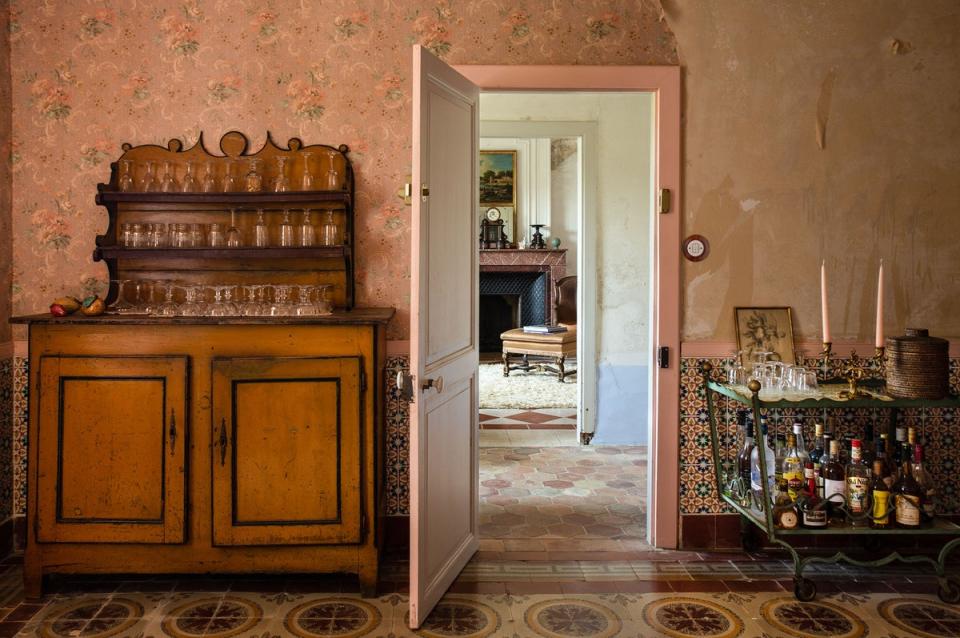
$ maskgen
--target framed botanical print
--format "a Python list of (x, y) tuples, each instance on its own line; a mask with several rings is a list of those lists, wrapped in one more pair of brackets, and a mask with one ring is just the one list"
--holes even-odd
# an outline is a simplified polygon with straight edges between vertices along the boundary
[(517, 198), (515, 180), (517, 165), (517, 154), (516, 150), (503, 151), (486, 150), (480, 151), (479, 184), (480, 202), (481, 206), (506, 206), (515, 207)]
[(743, 363), (752, 362), (754, 352), (761, 351), (774, 353), (771, 358), (791, 364), (795, 362), (795, 351), (791, 307), (735, 307), (735, 324), (737, 336), (737, 347), (743, 354)]

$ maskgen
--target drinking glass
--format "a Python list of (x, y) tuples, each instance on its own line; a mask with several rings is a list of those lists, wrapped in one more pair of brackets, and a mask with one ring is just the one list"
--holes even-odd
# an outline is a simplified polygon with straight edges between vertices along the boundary
[(195, 285), (188, 285), (184, 287), (185, 302), (180, 307), (180, 316), (204, 316), (206, 312), (205, 304), (202, 299), (201, 294), (202, 290), (201, 286)]
[(118, 190), (122, 192), (128, 192), (134, 190), (134, 184), (132, 166), (132, 161), (128, 159), (122, 159), (119, 163)]
[(156, 176), (156, 161), (147, 161), (145, 164), (145, 171), (141, 178), (139, 185), (139, 190), (143, 192), (156, 192), (160, 190), (160, 183)]
[(334, 246), (340, 244), (340, 235), (339, 228), (334, 218), (334, 211), (329, 209), (326, 213), (326, 219), (321, 227), (321, 244), (325, 246)]
[(303, 169), (300, 186), (302, 191), (313, 191), (316, 187), (316, 181), (312, 172), (311, 161), (314, 156), (314, 153), (307, 151), (301, 153), (303, 160)]
[(131, 279), (113, 280), (117, 285), (118, 295), (112, 309), (119, 314), (133, 314), (135, 311), (135, 305), (129, 300), (127, 288), (135, 282)]
[(265, 247), (269, 246), (269, 228), (264, 217), (264, 209), (257, 209), (257, 219), (254, 228), (254, 235), (253, 244), (257, 247)]
[(316, 314), (321, 315), (327, 315), (332, 314), (333, 309), (332, 304), (329, 298), (331, 291), (333, 287), (332, 284), (323, 284), (321, 285), (315, 286), (316, 292)]
[(236, 160), (229, 160), (225, 168), (225, 171), (221, 186), (221, 192), (236, 192), (240, 190), (235, 168)]
[(229, 308), (224, 303), (223, 295), (224, 295), (225, 286), (212, 286), (214, 297), (213, 303), (207, 307), (207, 315), (212, 316), (230, 316)]
[(289, 247), (293, 246), (294, 228), (290, 219), (290, 213), (289, 209), (284, 209), (281, 224), (279, 225), (278, 242), (280, 247)]
[(222, 225), (218, 223), (212, 223), (209, 225), (208, 240), (208, 245), (215, 248), (224, 247), (226, 244), (226, 237), (225, 237)]
[(120, 242), (121, 246), (126, 247), (132, 247), (132, 223), (122, 223), (121, 226), (120, 238)]
[(263, 178), (260, 169), (260, 160), (253, 159), (249, 161), (249, 168), (244, 180), (244, 187), (247, 192), (258, 192), (262, 190), (263, 182)]
[(233, 300), (235, 289), (234, 285), (224, 286), (223, 297), (224, 312), (229, 316), (239, 316), (239, 309), (237, 304)]
[(311, 302), (311, 292), (314, 286), (308, 285), (298, 285), (298, 292), (297, 302), (292, 313), (297, 316), (312, 316), (318, 314), (318, 310), (315, 304)]
[(205, 246), (205, 243), (203, 225), (199, 223), (194, 223), (190, 225), (189, 246), (197, 248)]
[(167, 246), (167, 225), (163, 223), (154, 223), (150, 241), (151, 248), (152, 247), (158, 248)]
[(286, 173), (286, 165), (289, 159), (288, 157), (284, 156), (276, 156), (277, 169), (277, 173), (273, 182), (273, 186), (272, 190), (275, 192), (285, 192), (290, 190), (290, 183)]
[(309, 247), (315, 245), (316, 241), (316, 235), (314, 226), (310, 217), (311, 213), (310, 209), (305, 209), (303, 213), (303, 218), (298, 230), (298, 245), (305, 247)]
[(240, 287), (245, 291), (246, 300), (240, 303), (238, 308), (240, 316), (258, 316), (262, 314), (262, 305), (258, 300), (259, 292), (264, 286), (252, 285), (244, 285)]
[(142, 224), (138, 223), (134, 223), (131, 227), (130, 236), (130, 247), (139, 248), (144, 246), (144, 229)]
[(216, 179), (214, 171), (214, 163), (209, 161), (204, 163), (204, 173), (201, 180), (200, 190), (205, 193), (216, 192)]
[(180, 190), (171, 161), (164, 161), (164, 171), (160, 185), (160, 191), (165, 193), (176, 192)]
[(188, 246), (189, 232), (185, 223), (177, 223), (171, 225), (170, 240), (170, 246), (176, 248), (183, 248)]
[(274, 301), (270, 306), (268, 312), (269, 316), (292, 316), (294, 308), (290, 301), (290, 297), (291, 285), (273, 285), (274, 293)]
[(155, 295), (155, 282), (152, 280), (140, 280), (138, 290), (138, 312), (142, 314), (149, 315), (154, 313), (155, 307), (154, 297)]
[(802, 394), (809, 396), (816, 396), (820, 394), (818, 386), (816, 371), (812, 370), (805, 370), (802, 376), (798, 390)]
[(160, 287), (164, 294), (164, 301), (158, 305), (155, 310), (155, 314), (159, 316), (177, 316), (179, 313), (179, 306), (174, 300), (175, 285), (173, 281), (167, 280), (159, 282)]
[(335, 169), (332, 168), (327, 171), (327, 177), (326, 182), (327, 190), (339, 190), (340, 183), (339, 172)]
[(229, 247), (242, 247), (242, 232), (236, 225), (235, 219), (236, 209), (231, 209), (231, 223), (226, 233), (226, 245)]
[(201, 190), (199, 181), (197, 179), (194, 174), (194, 162), (191, 161), (186, 162), (185, 174), (184, 174), (180, 191), (189, 193), (198, 192)]

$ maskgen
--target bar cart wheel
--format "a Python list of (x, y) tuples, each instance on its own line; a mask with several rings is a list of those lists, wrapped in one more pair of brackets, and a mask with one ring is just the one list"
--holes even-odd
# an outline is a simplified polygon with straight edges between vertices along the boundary
[(812, 580), (801, 577), (794, 577), (794, 594), (796, 599), (803, 602), (808, 602), (813, 600), (816, 596), (816, 585)]
[(955, 578), (945, 578), (938, 587), (938, 596), (944, 603), (955, 604), (960, 601), (960, 584)]

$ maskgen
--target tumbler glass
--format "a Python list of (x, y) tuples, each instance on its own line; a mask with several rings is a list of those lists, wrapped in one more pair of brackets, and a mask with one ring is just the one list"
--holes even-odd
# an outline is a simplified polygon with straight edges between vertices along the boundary
[(216, 223), (210, 223), (207, 240), (208, 247), (217, 248), (224, 247), (226, 244), (226, 239), (222, 224)]

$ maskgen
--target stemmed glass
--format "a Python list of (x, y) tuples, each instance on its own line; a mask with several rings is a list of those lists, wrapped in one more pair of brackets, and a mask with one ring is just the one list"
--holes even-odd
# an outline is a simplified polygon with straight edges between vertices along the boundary
[(340, 244), (340, 237), (339, 228), (334, 219), (334, 210), (327, 210), (326, 219), (321, 227), (321, 243), (325, 246), (334, 246)]
[(203, 301), (200, 295), (202, 290), (201, 286), (195, 285), (189, 285), (184, 287), (185, 302), (180, 307), (179, 311), (182, 316), (204, 316), (206, 313), (206, 305)]
[(201, 191), (207, 193), (216, 191), (216, 178), (214, 172), (214, 166), (213, 162), (205, 162), (204, 167), (204, 173), (201, 182)]
[(145, 170), (139, 184), (139, 190), (143, 192), (156, 192), (160, 190), (160, 183), (156, 176), (156, 161), (147, 161), (145, 164)]
[(244, 184), (246, 192), (258, 192), (262, 190), (263, 182), (263, 178), (260, 172), (260, 160), (254, 159), (249, 160), (249, 168), (245, 178)]
[(264, 209), (257, 209), (257, 219), (254, 228), (254, 246), (259, 247), (265, 247), (269, 246), (269, 228), (264, 217)]
[(326, 176), (326, 190), (339, 190), (341, 186), (339, 173), (337, 169), (336, 163), (339, 156), (339, 152), (335, 150), (331, 149), (327, 151), (328, 156), (329, 166)]
[(231, 223), (226, 233), (226, 245), (229, 247), (242, 247), (242, 234), (240, 230), (236, 225), (235, 217), (236, 213), (236, 209), (231, 208)]
[(224, 175), (221, 186), (221, 192), (235, 192), (240, 190), (235, 170), (236, 160), (229, 160), (226, 166)]
[(315, 245), (316, 236), (315, 229), (310, 218), (311, 213), (310, 209), (304, 209), (302, 222), (298, 228), (298, 241), (300, 246), (305, 247), (309, 247)]
[(117, 299), (113, 307), (114, 311), (120, 314), (132, 314), (136, 312), (135, 305), (131, 302), (127, 296), (126, 287), (136, 281), (132, 279), (123, 279), (121, 280), (114, 280), (117, 285), (118, 294)]
[(327, 315), (332, 314), (333, 309), (329, 297), (330, 292), (333, 288), (333, 284), (324, 284), (314, 287), (317, 291), (316, 298), (316, 314), (321, 315)]
[(133, 190), (134, 186), (134, 182), (131, 169), (132, 165), (132, 161), (128, 159), (124, 159), (119, 162), (118, 190), (122, 192), (128, 192)]
[(179, 190), (178, 185), (172, 165), (171, 161), (164, 161), (164, 172), (162, 178), (161, 177), (160, 191), (165, 193), (176, 192)]
[(138, 281), (138, 298), (137, 313), (148, 315), (153, 314), (154, 310), (155, 281), (150, 280)]
[(261, 300), (262, 300), (262, 293), (264, 286), (260, 285), (243, 285), (242, 288), (245, 292), (246, 296), (246, 300), (239, 305), (239, 314), (242, 316), (260, 316), (263, 312)]
[(307, 151), (301, 153), (303, 160), (303, 170), (301, 180), (301, 191), (310, 191), (314, 190), (316, 186), (316, 182), (310, 166), (314, 153)]
[(224, 312), (229, 316), (235, 316), (239, 315), (239, 309), (237, 304), (233, 300), (233, 295), (235, 291), (235, 287), (232, 285), (224, 286), (223, 294), (224, 298), (223, 302), (224, 308)]
[(279, 245), (283, 247), (289, 247), (293, 245), (294, 228), (290, 219), (290, 213), (289, 209), (283, 209), (283, 217), (279, 229)]
[(159, 283), (164, 293), (164, 301), (155, 309), (155, 313), (160, 316), (177, 316), (179, 311), (179, 306), (174, 300), (174, 295), (175, 285), (173, 281), (166, 280)]
[(285, 156), (276, 156), (277, 169), (277, 173), (273, 183), (273, 192), (285, 192), (290, 190), (290, 183), (286, 173), (286, 164), (289, 158)]
[(191, 193), (200, 191), (200, 185), (194, 174), (194, 162), (188, 161), (186, 164), (186, 168), (181, 187), (181, 191)]
[(235, 314), (235, 312), (231, 312), (231, 308), (224, 303), (224, 292), (227, 287), (225, 286), (212, 286), (214, 293), (214, 300), (207, 308), (207, 315), (212, 316), (231, 316)]
[(274, 285), (274, 300), (268, 310), (269, 316), (291, 316), (293, 307), (289, 300), (291, 285)]
[(318, 314), (318, 310), (316, 305), (310, 301), (311, 291), (314, 287), (310, 285), (298, 285), (298, 300), (292, 313), (297, 316), (310, 316)]

